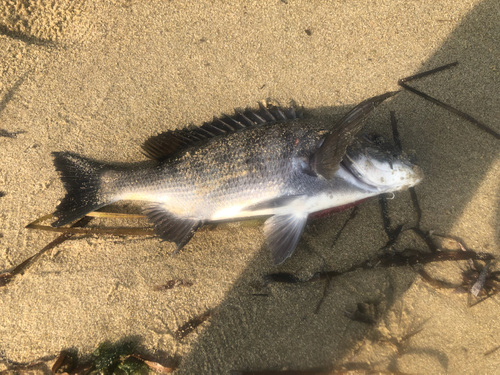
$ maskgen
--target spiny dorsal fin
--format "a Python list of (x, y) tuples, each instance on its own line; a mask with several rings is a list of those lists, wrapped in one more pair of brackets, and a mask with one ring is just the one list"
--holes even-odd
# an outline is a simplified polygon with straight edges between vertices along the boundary
[(326, 136), (321, 146), (310, 158), (310, 166), (312, 171), (330, 180), (337, 171), (348, 146), (352, 142), (353, 138), (360, 129), (363, 121), (373, 110), (377, 106), (390, 97), (398, 93), (399, 91), (394, 92), (388, 92), (384, 94), (367, 99), (356, 106), (344, 116)]
[(240, 112), (236, 111), (233, 116), (225, 115), (221, 118), (214, 117), (213, 122), (205, 123), (200, 127), (190, 129), (186, 128), (179, 130), (168, 131), (161, 133), (146, 140), (142, 146), (143, 151), (146, 156), (157, 161), (162, 161), (179, 151), (190, 147), (211, 138), (228, 134), (239, 130), (270, 123), (289, 120), (293, 120), (297, 118), (302, 118), (302, 111), (296, 111), (294, 107), (287, 108), (273, 107), (267, 107), (260, 103), (258, 110), (247, 109)]

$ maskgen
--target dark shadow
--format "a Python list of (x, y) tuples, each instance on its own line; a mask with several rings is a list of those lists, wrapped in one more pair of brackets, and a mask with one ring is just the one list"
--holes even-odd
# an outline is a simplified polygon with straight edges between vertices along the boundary
[(46, 47), (54, 46), (57, 45), (53, 41), (33, 36), (23, 32), (10, 29), (7, 26), (0, 24), (0, 34), (12, 39), (20, 41), (29, 45), (34, 45)]
[[(419, 348), (409, 350), (405, 351), (400, 355), (411, 354), (416, 354), (422, 356), (422, 357), (433, 358), (438, 361), (441, 367), (442, 371), (448, 371), (449, 360), (446, 354), (441, 351), (435, 349), (423, 348), (421, 349)], [(388, 370), (390, 371), (399, 372), (398, 360), (398, 356), (394, 356), (391, 362), (388, 366)]]
[[(349, 212), (339, 214), (331, 218), (311, 221), (294, 255), (280, 267), (271, 267), (267, 248), (260, 251), (213, 314), (188, 355), (184, 357), (178, 373), (227, 373), (231, 370), (330, 369), (365, 338), (371, 327), (348, 319), (344, 313), (355, 308), (357, 303), (368, 300), (383, 300), (386, 312), (411, 285), (417, 274), (407, 268), (352, 272), (329, 283), (320, 311), (315, 315), (316, 306), (323, 294), (323, 283), (263, 285), (262, 276), (268, 273), (287, 272), (300, 276), (309, 276), (321, 270), (342, 270), (351, 267), (342, 254), (350, 253), (349, 263), (355, 253), (356, 262), (369, 259), (380, 252), (386, 241), (382, 217), (375, 203), (361, 205), (359, 214), (348, 225), (333, 250), (329, 246)], [(460, 216), (473, 197), (497, 155), (486, 152), (500, 146), (497, 140), (466, 122), (410, 93), (404, 92), (395, 97), (390, 103), (381, 105), (367, 122), (367, 130), (382, 132), (390, 137), (389, 109), (396, 112), (403, 149), (416, 151), (419, 164), (427, 175), (424, 182), (416, 189), (422, 211), (422, 229), (450, 233), (453, 222), (447, 215)], [(499, 131), (499, 97), (489, 98), (484, 92), (498, 92), (500, 81), (497, 70), (500, 51), (500, 26), (498, 22), (498, 1), (488, 0), (475, 7), (438, 51), (419, 70), (424, 71), (455, 61), (460, 63), (458, 67), (411, 84), (424, 92), (458, 108)], [(402, 223), (393, 221), (393, 226), (410, 223), (416, 220), (409, 193), (404, 191), (389, 203), (389, 212), (405, 218)], [(424, 348), (416, 348), (421, 355), (437, 358), (446, 372), (447, 360), (445, 354)], [(309, 111), (313, 115), (346, 113), (346, 108), (317, 108)], [(364, 241), (349, 241), (360, 245), (350, 249), (342, 240), (343, 236), (352, 238), (374, 238), (368, 249)], [(500, 229), (500, 221), (497, 214), (496, 224)], [(496, 34), (486, 33), (496, 28)], [(239, 235), (236, 230), (227, 235)]]
[[(388, 217), (393, 228), (403, 224), (407, 227), (418, 220), (408, 192), (401, 192), (388, 203), (383, 217), (376, 199), (361, 205), (356, 216), (346, 225), (341, 235), (337, 234), (352, 212), (347, 211), (328, 218), (310, 220), (295, 254), (281, 266), (273, 268), (268, 250), (264, 248), (256, 254), (219, 306), (213, 306), (211, 317), (188, 336), (180, 339), (176, 349), (198, 335), (188, 354), (184, 357), (177, 374), (225, 374), (232, 370), (331, 369), (369, 335), (374, 326), (351, 320), (345, 312), (353, 311), (360, 302), (377, 301), (379, 318), (392, 308), (418, 276), (411, 268), (360, 270), (346, 274), (329, 281), (290, 284), (278, 283), (265, 284), (265, 274), (284, 272), (290, 273), (303, 280), (320, 271), (343, 271), (383, 253), (388, 238), (383, 226)], [(448, 216), (459, 217), (469, 203), (498, 155), (486, 152), (499, 147), (498, 141), (464, 121), (410, 93), (403, 92), (377, 109), (366, 123), (366, 130), (382, 133), (390, 140), (391, 134), (389, 110), (396, 112), (403, 149), (414, 150), (426, 175), (424, 182), (416, 188), (422, 212), (421, 227), (460, 237), (460, 233), (451, 233), (453, 222)], [(489, 98), (484, 92), (498, 92), (499, 82), (497, 58), (500, 54), (500, 26), (497, 22), (498, 0), (488, 0), (475, 7), (438, 51), (419, 70), (424, 71), (458, 60), (459, 67), (411, 84), (427, 93), (466, 112), (499, 131), (499, 97)], [(449, 362), (446, 353), (430, 348), (408, 346), (406, 352), (437, 360), (446, 372)], [(311, 116), (334, 121), (351, 109), (346, 107), (325, 107), (306, 110)], [(0, 103), (1, 112), (22, 82), (22, 76)], [(203, 306), (192, 305), (192, 317), (203, 314)], [(370, 367), (353, 358), (352, 364), (365, 369)], [(398, 371), (398, 362), (396, 358), (390, 364), (392, 371)], [(203, 241), (204, 232), (200, 231), (192, 241)], [(236, 228), (227, 232), (227, 236), (238, 237)], [(13, 34), (7, 36), (23, 40), (24, 36)], [(490, 35), (486, 31), (495, 29), (499, 32)], [(499, 211), (499, 202), (490, 203)], [(496, 227), (500, 229), (500, 221), (497, 214)], [(402, 72), (402, 77), (416, 72)], [(422, 240), (420, 249), (426, 248)]]
[[(3, 97), (0, 101), (0, 113), (5, 109), (7, 105), (13, 98), (15, 94), (24, 81), (28, 73), (25, 73), (16, 81), (12, 87)], [(5, 137), (9, 137), (8, 135), (4, 135)], [(9, 136), (12, 137), (16, 137), (14, 136)]]

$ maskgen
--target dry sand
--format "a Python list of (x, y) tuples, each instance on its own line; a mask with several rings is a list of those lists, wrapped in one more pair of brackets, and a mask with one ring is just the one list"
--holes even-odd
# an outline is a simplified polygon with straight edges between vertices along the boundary
[[(292, 99), (313, 115), (334, 119), (365, 98), (396, 89), (397, 79), (457, 60), (460, 66), (414, 84), (419, 88), (459, 108), (500, 131), (500, 5), (497, 0), (471, 1), (388, 1), (356, 2), (284, 1), (227, 3), (162, 1), (47, 1), (29, 2), (3, 0), (0, 11), (0, 129), (27, 132), (15, 138), (0, 138), (0, 191), (7, 193), (0, 201), (0, 270), (8, 271), (51, 241), (55, 234), (24, 229), (26, 224), (53, 210), (65, 192), (52, 163), (51, 152), (67, 150), (105, 161), (130, 162), (144, 159), (139, 146), (150, 134), (201, 122), (270, 97), (286, 104)], [(33, 267), (0, 291), (0, 370), (43, 359), (49, 362), (63, 349), (77, 350), (84, 359), (103, 341), (136, 340), (141, 351), (160, 358), (182, 359), (178, 374), (225, 374), (231, 370), (365, 368), (425, 374), (499, 374), (500, 350), (483, 355), (500, 345), (500, 308), (497, 296), (469, 308), (467, 295), (432, 288), (411, 268), (352, 272), (331, 282), (318, 314), (314, 311), (323, 294), (325, 283), (259, 286), (268, 272), (291, 272), (305, 279), (320, 270), (344, 270), (377, 254), (387, 240), (376, 200), (363, 204), (332, 250), (331, 242), (350, 212), (311, 222), (294, 256), (279, 268), (271, 267), (261, 227), (233, 227), (200, 232), (176, 258), (168, 255), (174, 247), (155, 238), (93, 236), (68, 241), (41, 258)], [(500, 164), (499, 141), (437, 106), (406, 92), (379, 107), (367, 123), (367, 129), (390, 136), (389, 110), (396, 111), (405, 150), (415, 150), (427, 179), (416, 189), (423, 212), (422, 229), (459, 236), (469, 248), (500, 256), (499, 219)], [(414, 225), (415, 216), (408, 192), (401, 192), (389, 204), (393, 224)], [(349, 320), (344, 313), (355, 309), (358, 302), (378, 301), (381, 316), (375, 327)], [(456, 284), (467, 262), (448, 262), (425, 267), (431, 275)], [(174, 338), (173, 332), (186, 321), (211, 309), (212, 317), (182, 341)], [(194, 286), (158, 292), (153, 287), (172, 279), (192, 280)], [(425, 245), (406, 234), (397, 249), (410, 246), (425, 250)], [(398, 351), (394, 343), (422, 327), (421, 331), (401, 343)]]

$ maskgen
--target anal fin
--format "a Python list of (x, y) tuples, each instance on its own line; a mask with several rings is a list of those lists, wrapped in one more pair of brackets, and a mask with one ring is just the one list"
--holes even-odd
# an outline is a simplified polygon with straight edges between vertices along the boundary
[(264, 232), (266, 237), (266, 241), (271, 251), (272, 259), (274, 265), (278, 265), (284, 262), (287, 258), (291, 256), (295, 249), (301, 237), (307, 221), (307, 213), (302, 214), (280, 215), (273, 216), (266, 220), (264, 227)]
[(149, 205), (144, 211), (149, 220), (155, 225), (155, 232), (164, 240), (174, 242), (177, 246), (177, 247), (173, 254), (177, 253), (180, 250), (190, 241), (197, 229), (198, 229), (205, 223), (201, 220), (193, 218), (184, 218), (176, 216), (168, 211), (160, 204), (155, 204), (153, 205)]

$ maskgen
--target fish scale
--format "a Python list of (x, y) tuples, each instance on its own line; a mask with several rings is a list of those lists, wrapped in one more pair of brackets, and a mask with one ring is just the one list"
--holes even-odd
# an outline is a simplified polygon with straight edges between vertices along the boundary
[(321, 120), (299, 118), (294, 110), (262, 107), (256, 111), (250, 110), (207, 123), (198, 128), (169, 131), (148, 139), (143, 146), (146, 155), (157, 161), (156, 165), (119, 168), (66, 152), (55, 154), (55, 164), (68, 193), (56, 209), (54, 226), (64, 225), (94, 210), (120, 200), (145, 201), (144, 211), (162, 239), (176, 243), (177, 251), (187, 244), (198, 228), (208, 222), (244, 219), (263, 216), (269, 217), (264, 224), (264, 231), (274, 264), (280, 264), (292, 254), (302, 234), (309, 214), (354, 203), (379, 194), (403, 189), (417, 184), (422, 178), (422, 172), (401, 153), (397, 154), (389, 147), (354, 138), (361, 126), (361, 122), (377, 105), (396, 93), (391, 92), (363, 101), (333, 126)]
[[(303, 120), (294, 120), (250, 129), (221, 138), (214, 138), (203, 144), (195, 146), (164, 162), (152, 170), (144, 169), (123, 171), (121, 178), (116, 178), (117, 184), (107, 184), (107, 189), (115, 193), (115, 200), (136, 200), (138, 194), (150, 196), (148, 201), (162, 202), (165, 209), (180, 216), (201, 218), (209, 220), (220, 211), (235, 206), (251, 205), (266, 200), (285, 195), (295, 195), (319, 188), (327, 181), (320, 181), (302, 173), (294, 165), (294, 160), (314, 151), (317, 147), (323, 132), (316, 129), (318, 124)], [(231, 219), (228, 217), (220, 217), (217, 219)], [(193, 207), (190, 211), (186, 206)]]

